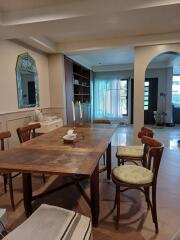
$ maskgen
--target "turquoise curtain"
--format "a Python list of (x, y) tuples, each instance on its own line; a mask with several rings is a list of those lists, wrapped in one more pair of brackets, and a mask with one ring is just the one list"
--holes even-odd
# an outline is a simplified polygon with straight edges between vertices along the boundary
[(120, 80), (118, 79), (111, 80), (95, 79), (94, 84), (94, 118), (96, 119), (105, 118), (114, 120), (118, 120), (122, 117), (120, 92)]

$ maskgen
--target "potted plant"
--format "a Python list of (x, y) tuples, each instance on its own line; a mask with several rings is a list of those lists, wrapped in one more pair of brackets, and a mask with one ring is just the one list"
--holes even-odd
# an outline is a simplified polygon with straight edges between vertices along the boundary
[(157, 126), (164, 126), (165, 124), (165, 116), (168, 115), (164, 112), (154, 111), (154, 115), (155, 123)]

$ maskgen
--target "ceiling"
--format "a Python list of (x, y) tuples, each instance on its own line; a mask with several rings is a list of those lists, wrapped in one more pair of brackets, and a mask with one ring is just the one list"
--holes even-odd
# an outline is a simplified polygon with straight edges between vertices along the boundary
[[(101, 71), (105, 69), (105, 71), (119, 70), (121, 69), (122, 70), (133, 69), (135, 55), (134, 48), (119, 48), (115, 49), (110, 49), (95, 51), (86, 52), (75, 54), (68, 54), (67, 56), (77, 62), (89, 68), (93, 69), (93, 71)], [(150, 68), (164, 68), (172, 66), (179, 66), (180, 64), (180, 55), (176, 53), (164, 53), (159, 55), (153, 59), (152, 60), (148, 66)]]
[(104, 65), (126, 64), (130, 64), (134, 63), (134, 49), (132, 48), (122, 48), (124, 49), (119, 48), (115, 49), (108, 49), (95, 51), (79, 53), (80, 54), (68, 54), (68, 58), (69, 57), (78, 62), (86, 66), (91, 68), (95, 66)]
[[(15, 39), (24, 43), (30, 45), (48, 53), (57, 52), (69, 53), (69, 54), (81, 52), (115, 48), (120, 49), (125, 48), (125, 51), (131, 51), (126, 49), (136, 47), (134, 46), (173, 42), (180, 42), (180, 1), (176, 0), (110, 0), (27, 0), (0, 0), (0, 39)], [(118, 58), (115, 51), (114, 61)], [(125, 57), (125, 61), (129, 61), (128, 57)]]

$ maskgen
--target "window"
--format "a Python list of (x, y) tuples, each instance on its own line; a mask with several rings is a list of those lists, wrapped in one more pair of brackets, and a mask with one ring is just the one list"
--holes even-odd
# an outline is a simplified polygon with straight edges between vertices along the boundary
[(106, 118), (114, 120), (119, 119), (124, 115), (128, 115), (128, 79), (121, 79), (123, 80), (115, 79), (109, 80), (99, 79), (95, 79), (94, 84), (94, 118)]
[(120, 97), (121, 107), (121, 111), (122, 115), (128, 115), (128, 81), (127, 79), (123, 79), (121, 80), (120, 81)]
[(148, 110), (149, 108), (149, 81), (145, 81), (144, 84), (144, 110)]
[(173, 76), (172, 85), (172, 103), (173, 103), (175, 107), (179, 107), (180, 109), (180, 76), (176, 75)]

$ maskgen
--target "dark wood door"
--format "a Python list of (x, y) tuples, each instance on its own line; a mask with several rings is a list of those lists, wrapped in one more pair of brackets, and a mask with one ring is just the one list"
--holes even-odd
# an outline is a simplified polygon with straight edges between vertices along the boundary
[(145, 79), (144, 90), (144, 123), (147, 124), (154, 124), (155, 120), (154, 121), (154, 116), (153, 112), (156, 111), (157, 111), (157, 105), (158, 87), (158, 78), (147, 78)]

